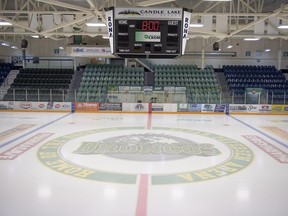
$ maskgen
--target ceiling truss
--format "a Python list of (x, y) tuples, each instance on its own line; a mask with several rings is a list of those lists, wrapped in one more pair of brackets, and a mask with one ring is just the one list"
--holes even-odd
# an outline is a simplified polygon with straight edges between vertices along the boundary
[[(13, 27), (0, 27), (0, 40), (3, 36), (7, 37), (14, 35), (23, 37), (36, 34), (44, 37), (45, 36), (55, 40), (61, 39), (75, 35), (86, 35), (92, 37), (100, 35), (105, 35), (107, 31), (105, 28), (101, 29), (96, 29), (93, 33), (85, 31), (85, 24), (89, 19), (96, 18), (104, 22), (105, 17), (103, 8), (111, 5), (114, 1), (105, 0), (100, 2), (95, 0), (84, 0), (90, 8), (54, 0), (2, 0), (0, 6), (0, 20), (6, 21), (11, 23)], [(274, 24), (269, 21), (269, 18), (276, 17), (283, 22), (288, 22), (288, 4), (283, 5), (273, 12), (267, 13), (262, 13), (263, 7), (265, 0), (236, 0), (228, 2), (211, 2), (207, 5), (207, 1), (201, 0), (191, 8), (195, 11), (192, 15), (202, 18), (206, 16), (213, 16), (215, 21), (215, 16), (227, 16), (228, 20), (228, 32), (217, 32), (217, 28), (210, 31), (206, 31), (199, 29), (194, 29), (190, 28), (191, 36), (196, 37), (209, 38), (213, 41), (220, 41), (226, 38), (241, 38), (249, 36), (255, 36), (253, 33), (253, 26), (260, 22), (265, 21), (266, 25), (271, 27), (278, 31), (278, 35), (270, 35), (266, 33), (262, 35), (257, 35), (257, 37), (274, 39), (277, 38), (288, 39), (288, 32), (280, 30)], [(31, 27), (32, 16), (37, 16), (37, 20), (40, 24), (43, 15), (61, 16), (66, 15), (71, 15), (74, 17), (72, 21), (63, 21), (62, 23), (47, 29), (36, 29)], [(150, 0), (141, 1), (129, 0), (123, 0), (129, 7), (150, 6), (158, 6), (165, 2), (169, 2), (175, 5), (176, 1)], [(62, 29), (68, 26), (74, 27), (75, 25), (84, 27), (82, 31), (74, 31), (66, 32)], [(198, 12), (196, 11), (204, 4), (206, 4), (205, 10)], [(222, 11), (214, 12), (215, 8), (220, 8), (223, 6)], [(22, 28), (22, 31), (15, 31), (15, 27)], [(13, 6), (11, 9), (11, 2)]]

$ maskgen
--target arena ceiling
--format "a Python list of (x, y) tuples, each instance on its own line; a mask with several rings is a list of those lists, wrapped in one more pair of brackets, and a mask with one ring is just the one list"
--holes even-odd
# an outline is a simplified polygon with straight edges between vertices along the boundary
[[(288, 24), (288, 7), (287, 0), (228, 0), (224, 1), (210, 0), (57, 0), (0, 0), (0, 20), (13, 24), (9, 26), (0, 26), (0, 39), (6, 39), (12, 37), (29, 37), (37, 35), (41, 38), (46, 37), (56, 40), (60, 40), (76, 35), (88, 36), (92, 38), (95, 38), (107, 35), (107, 31), (106, 27), (87, 27), (86, 22), (105, 22), (105, 13), (104, 9), (111, 6), (118, 7), (183, 7), (194, 10), (191, 22), (210, 22), (210, 26), (205, 28), (189, 28), (190, 37), (197, 37), (217, 41), (232, 38), (257, 37), (262, 38), (277, 39), (281, 38), (287, 41), (288, 37), (288, 29), (278, 29), (279, 24)], [(219, 23), (224, 22), (226, 27), (219, 29)]]

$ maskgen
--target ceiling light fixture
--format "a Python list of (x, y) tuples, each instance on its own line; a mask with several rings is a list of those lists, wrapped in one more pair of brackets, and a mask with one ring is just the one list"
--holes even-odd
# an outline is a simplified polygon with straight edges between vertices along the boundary
[(3, 21), (0, 21), (0, 26), (8, 26), (13, 25), (11, 23)]
[(217, 2), (215, 1), (219, 2), (222, 2), (233, 1), (231, 0), (203, 0), (206, 1), (212, 1)]
[(260, 39), (258, 38), (244, 38), (244, 41), (258, 41)]
[(192, 23), (188, 26), (195, 28), (200, 28), (204, 26), (204, 24), (200, 23)]
[(10, 46), (8, 43), (2, 42), (1, 45), (4, 46)]
[(270, 52), (272, 50), (268, 48), (264, 50), (266, 51), (264, 52)]
[(288, 25), (286, 24), (287, 25), (281, 24), (283, 25), (280, 25), (276, 28), (283, 29), (288, 29)]
[(31, 37), (36, 39), (49, 38), (47, 36), (37, 35), (33, 35)]
[(10, 47), (13, 49), (18, 49), (18, 47), (13, 45)]
[(227, 49), (229, 49), (233, 48), (233, 46), (229, 44), (227, 47)]

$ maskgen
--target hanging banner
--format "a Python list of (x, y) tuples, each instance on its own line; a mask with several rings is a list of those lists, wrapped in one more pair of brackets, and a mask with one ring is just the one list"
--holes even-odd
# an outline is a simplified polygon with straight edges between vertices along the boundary
[(188, 39), (188, 35), (190, 22), (191, 18), (191, 12), (187, 11), (186, 12), (184, 8), (183, 15), (183, 21), (182, 32), (183, 30), (182, 43), (181, 54), (184, 55), (186, 46), (186, 43)]
[(107, 24), (106, 22), (108, 32), (108, 36), (110, 45), (111, 52), (113, 55), (114, 51), (114, 9), (110, 9), (112, 10), (107, 10), (106, 12), (106, 16)]

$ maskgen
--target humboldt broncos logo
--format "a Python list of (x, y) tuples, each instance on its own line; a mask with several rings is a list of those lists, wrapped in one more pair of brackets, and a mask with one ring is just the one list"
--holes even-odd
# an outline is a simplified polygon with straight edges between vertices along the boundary
[(49, 141), (40, 147), (38, 151), (38, 158), (44, 165), (58, 172), (79, 178), (83, 178), (98, 181), (131, 184), (136, 184), (139, 174), (148, 174), (152, 185), (170, 184), (189, 183), (214, 179), (232, 174), (240, 171), (247, 167), (253, 159), (253, 153), (249, 148), (240, 142), (225, 136), (203, 131), (188, 129), (161, 127), (153, 127), (153, 130), (147, 130), (143, 127), (117, 127), (113, 128), (102, 128), (77, 132), (58, 137)]
[(80, 154), (88, 155), (99, 154), (104, 154), (108, 156), (117, 158), (140, 161), (148, 161), (167, 160), (178, 159), (191, 156), (204, 156), (202, 157), (215, 156), (221, 154), (221, 153), (213, 144), (205, 143), (198, 144), (190, 140), (185, 139), (169, 135), (163, 133), (161, 134), (153, 133), (141, 134), (139, 133), (130, 135), (118, 136), (106, 139), (96, 142), (83, 142), (82, 145), (73, 153)]

